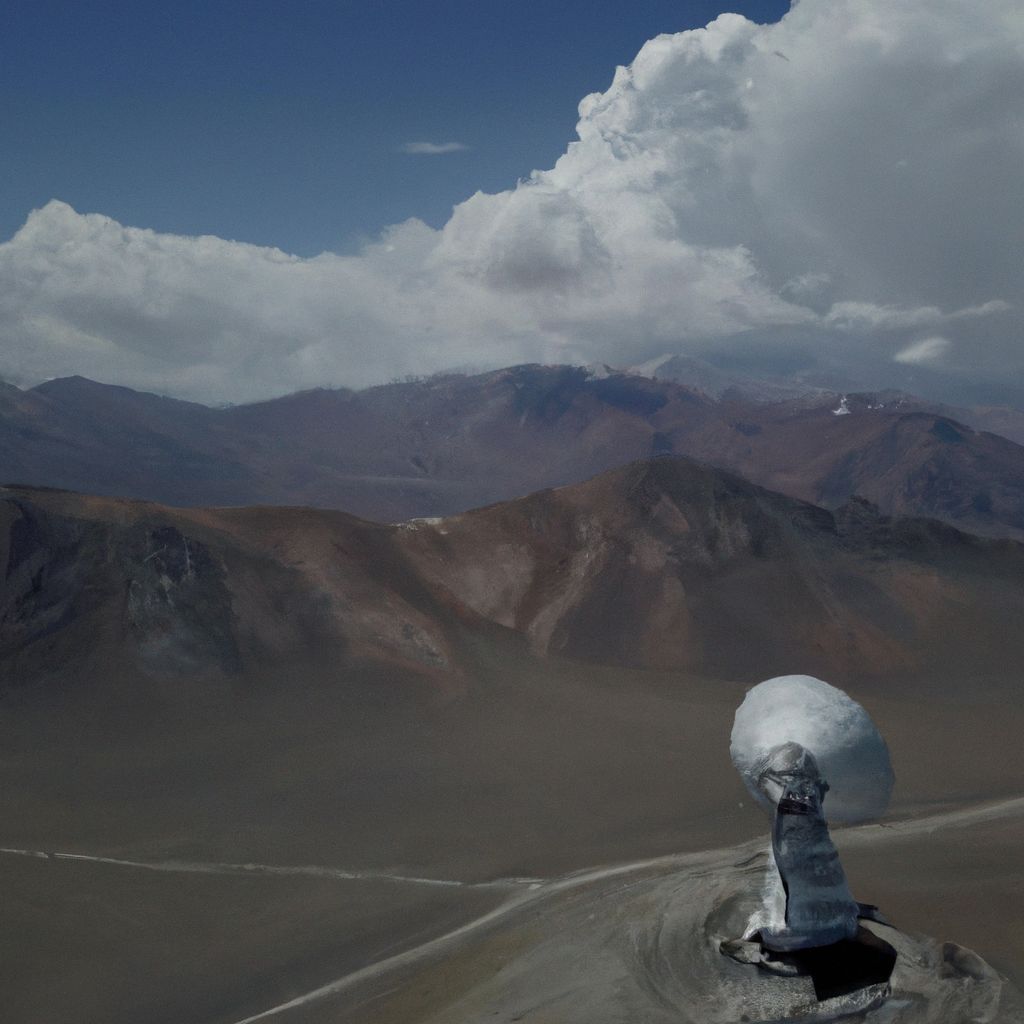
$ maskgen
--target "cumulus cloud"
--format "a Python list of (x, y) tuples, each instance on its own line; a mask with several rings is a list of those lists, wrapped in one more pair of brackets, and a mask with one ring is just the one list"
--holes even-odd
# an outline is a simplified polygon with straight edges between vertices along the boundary
[[(464, 364), (492, 366), (527, 360), (636, 364), (670, 351), (827, 366), (835, 373), (891, 373), (897, 363), (926, 364), (954, 391), (965, 381), (1024, 387), (1019, 243), (1024, 228), (1024, 14), (1015, 0), (992, 0), (982, 8), (960, 0), (800, 0), (780, 23), (761, 27), (737, 15), (723, 15), (705, 28), (651, 39), (605, 91), (582, 99), (576, 139), (556, 164), (503, 193), (472, 195), (439, 231), (414, 220), (390, 228), (355, 256), (325, 254), (309, 259), (216, 238), (163, 235), (50, 202), (0, 249), (0, 377), (25, 381), (75, 372), (205, 400), (244, 400), (322, 383), (357, 385)], [(453, 144), (421, 143), (425, 154)], [(948, 348), (919, 348), (941, 336)]]
[(469, 148), (466, 144), (454, 141), (439, 143), (427, 141), (411, 141), (404, 143), (401, 147), (402, 152), (413, 155), (441, 155), (468, 150)]

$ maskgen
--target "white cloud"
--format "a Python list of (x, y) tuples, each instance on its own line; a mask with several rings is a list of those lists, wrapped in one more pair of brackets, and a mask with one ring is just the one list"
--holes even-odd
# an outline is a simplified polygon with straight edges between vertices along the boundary
[(924, 364), (933, 362), (943, 356), (951, 347), (949, 339), (939, 336), (934, 336), (917, 341), (902, 349), (893, 356), (895, 362), (910, 365)]
[[(884, 368), (934, 334), (952, 343), (928, 365), (956, 381), (1024, 382), (1019, 246), (1024, 220), (1024, 11), (1015, 0), (991, 0), (982, 9), (963, 0), (801, 0), (778, 25), (758, 26), (737, 15), (723, 15), (705, 29), (657, 37), (645, 45), (630, 68), (619, 68), (608, 91), (582, 99), (577, 139), (553, 167), (498, 195), (477, 194), (459, 205), (441, 231), (412, 220), (391, 228), (357, 255), (298, 259), (276, 250), (225, 241), (157, 234), (51, 202), (0, 248), (0, 376), (25, 381), (74, 372), (197, 398), (241, 400), (323, 383), (357, 385), (461, 364), (496, 365), (529, 360), (630, 364), (679, 349), (770, 361), (780, 352), (839, 371)], [(420, 143), (428, 154), (458, 144)]]
[(468, 150), (470, 147), (463, 143), (454, 141), (449, 142), (437, 143), (426, 141), (412, 141), (404, 143), (400, 148), (403, 153), (415, 155), (441, 155)]
[(825, 323), (843, 330), (880, 331), (899, 331), (988, 317), (994, 314), (1008, 312), (1012, 309), (1009, 303), (999, 300), (991, 300), (982, 304), (945, 312), (934, 306), (907, 308), (861, 302), (842, 302), (833, 304), (825, 318)]

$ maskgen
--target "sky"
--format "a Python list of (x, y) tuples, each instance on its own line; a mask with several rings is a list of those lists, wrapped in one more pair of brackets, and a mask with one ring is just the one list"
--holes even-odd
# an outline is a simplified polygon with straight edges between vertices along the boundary
[(950, 400), (1023, 402), (1021, 244), (1024, 231), (1024, 14), (1017, 0), (900, 0), (800, 0), (796, 3), (698, 3), (380, 2), (112, 3), (9, 0), (0, 17), (0, 377), (23, 386), (72, 373), (208, 402), (247, 401), (314, 386), (363, 386), (405, 375), (530, 361), (635, 364), (675, 351), (757, 371), (792, 371), (872, 386), (896, 384)]
[[(456, 204), (478, 190), (497, 192), (556, 160), (573, 136), (579, 98), (607, 87), (617, 64), (628, 63), (647, 39), (661, 32), (703, 26), (723, 9), (719, 3), (648, 0), (624, 4), (514, 0), (173, 0), (157, 3), (146, 0), (8, 0), (0, 8), (0, 238), (11, 237), (32, 210), (57, 197), (82, 212), (101, 212), (123, 223), (177, 234), (210, 234), (310, 257), (325, 250), (349, 251), (387, 226), (414, 216), (440, 228)], [(789, 3), (762, 0), (732, 6), (758, 21), (779, 20)], [(403, 153), (405, 143), (465, 145), (441, 160)]]

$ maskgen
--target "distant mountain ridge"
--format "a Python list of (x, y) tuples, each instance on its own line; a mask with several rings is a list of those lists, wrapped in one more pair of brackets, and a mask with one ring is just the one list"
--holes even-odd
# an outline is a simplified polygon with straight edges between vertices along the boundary
[(823, 374), (758, 376), (723, 368), (698, 358), (676, 354), (666, 354), (632, 368), (630, 372), (696, 387), (715, 399), (731, 397), (762, 403), (798, 401), (813, 402), (835, 401), (843, 396), (856, 395), (877, 407), (897, 405), (907, 411), (916, 410), (930, 411), (964, 423), (975, 429), (999, 434), (1024, 445), (1024, 410), (993, 405), (957, 406), (921, 398), (907, 389), (911, 385), (910, 381), (879, 391), (861, 383), (843, 382)]
[(448, 514), (579, 480), (650, 455), (680, 454), (734, 471), (765, 487), (835, 508), (856, 494), (867, 498), (884, 513), (937, 517), (973, 532), (1024, 538), (1024, 448), (1004, 437), (980, 431), (916, 399), (897, 394), (829, 394), (816, 391), (768, 402), (726, 389), (718, 398), (677, 381), (569, 366), (521, 366), (474, 376), (445, 376), (360, 390), (317, 390), (223, 410), (74, 378), (51, 381), (27, 391), (0, 389), (0, 480), (187, 506), (279, 504), (340, 508), (382, 522)]

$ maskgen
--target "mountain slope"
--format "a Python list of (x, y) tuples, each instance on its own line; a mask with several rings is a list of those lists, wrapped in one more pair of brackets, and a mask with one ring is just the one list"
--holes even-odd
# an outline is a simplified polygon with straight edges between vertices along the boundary
[(838, 676), (959, 664), (990, 672), (1016, 656), (1024, 615), (1024, 547), (1008, 541), (985, 541), (931, 521), (886, 518), (862, 501), (831, 512), (757, 487), (737, 477), (681, 458), (663, 457), (610, 471), (589, 481), (434, 522), (381, 526), (336, 512), (279, 508), (179, 510), (51, 492), (7, 491), (1, 506), (0, 559), (8, 567), (0, 612), (0, 674), (24, 679), (99, 656), (160, 674), (230, 676), (302, 656), (396, 664), (445, 686), (460, 686), (459, 648), (464, 636), (496, 627), (524, 635), (537, 653), (735, 677), (790, 670), (793, 665)]
[(678, 458), (660, 458), (611, 471), (587, 482), (476, 511), (410, 530), (407, 545), (422, 569), (483, 616), (526, 633), (535, 650), (606, 662), (689, 669), (724, 676), (757, 676), (800, 669), (842, 678), (891, 671), (917, 672), (932, 664), (972, 666), (973, 672), (996, 671), (1001, 657), (1017, 647), (1015, 624), (1024, 611), (1019, 582), (1024, 571), (1024, 548), (1014, 543), (981, 540), (932, 521), (887, 518), (862, 500), (832, 512), (769, 492), (732, 475)]
[(0, 563), (6, 566), (0, 609), (0, 677), (15, 685), (55, 675), (116, 676), (118, 671), (195, 679), (232, 677), (272, 665), (285, 666), (313, 657), (341, 666), (369, 659), (449, 683), (461, 678), (449, 638), (464, 612), (429, 590), (403, 567), (403, 555), (393, 542), (394, 530), (335, 512), (278, 509), (172, 510), (142, 503), (82, 497), (68, 493), (5, 489), (0, 507)]

